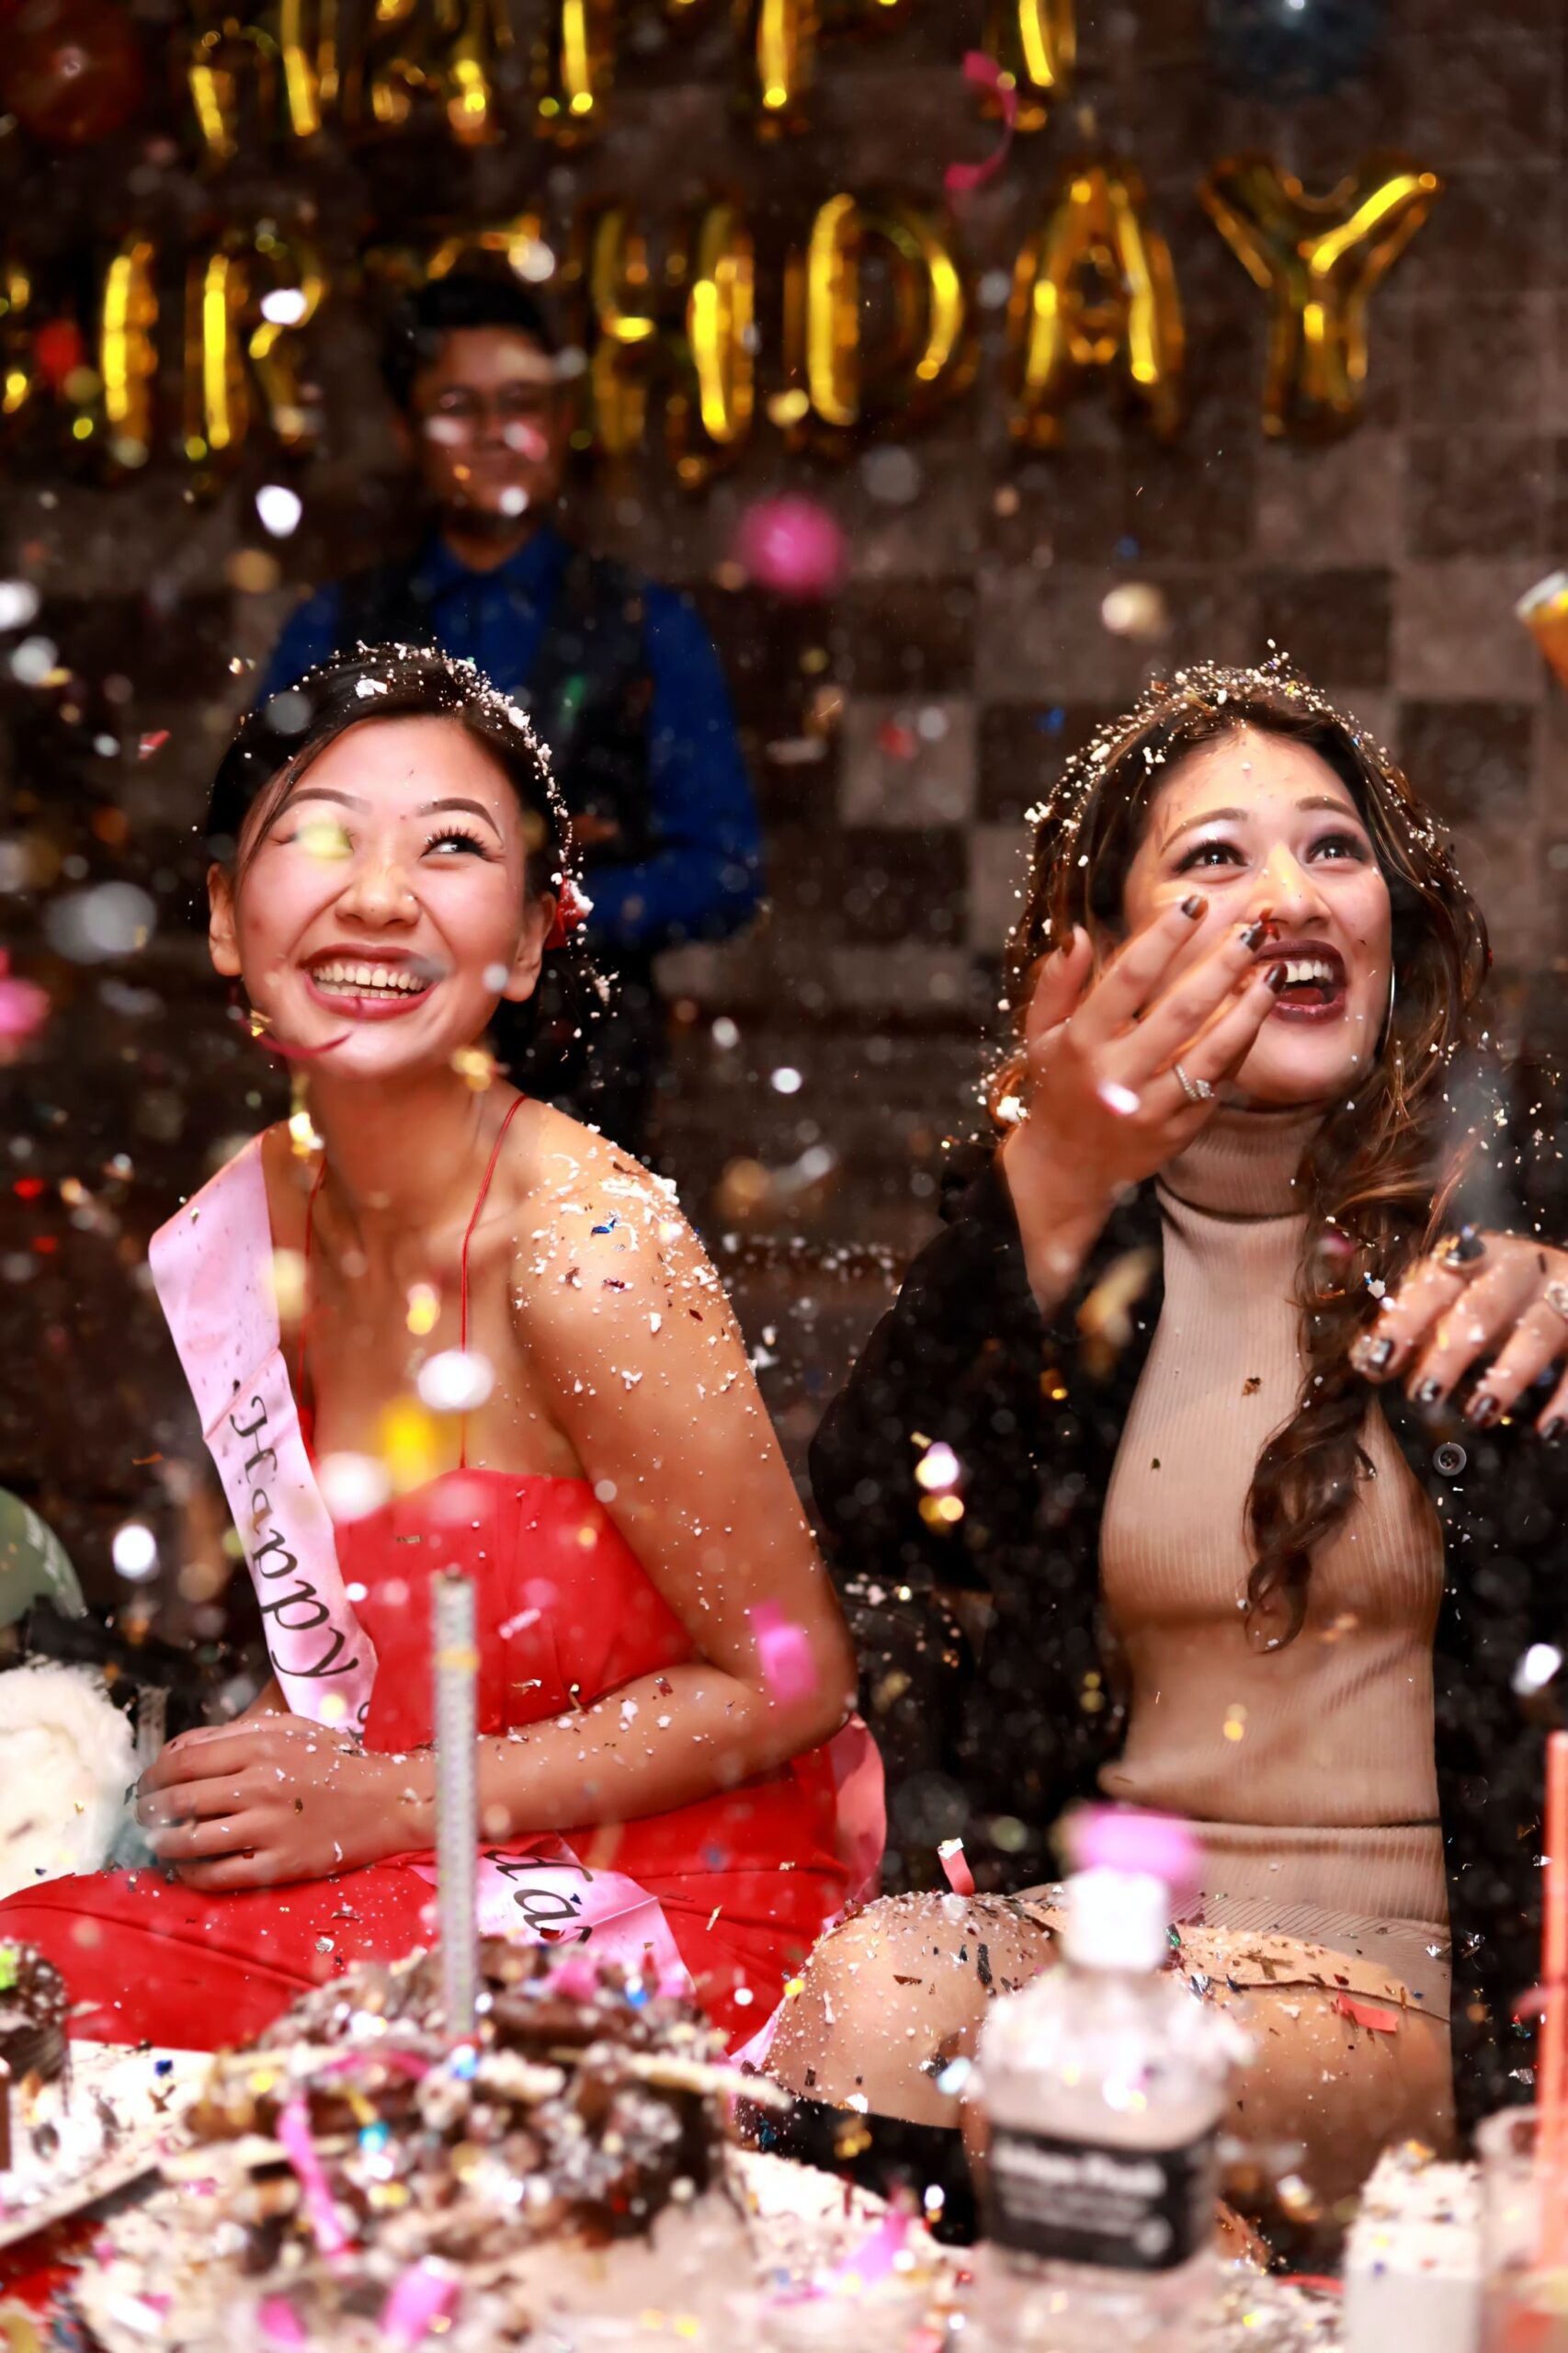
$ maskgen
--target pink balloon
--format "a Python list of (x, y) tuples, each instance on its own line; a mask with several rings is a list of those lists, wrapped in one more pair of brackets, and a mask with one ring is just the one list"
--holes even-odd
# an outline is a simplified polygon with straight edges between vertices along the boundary
[(734, 544), (736, 557), (752, 578), (784, 597), (804, 600), (824, 597), (840, 583), (846, 568), (847, 550), (844, 533), (835, 517), (819, 503), (796, 493), (758, 500), (742, 515)]

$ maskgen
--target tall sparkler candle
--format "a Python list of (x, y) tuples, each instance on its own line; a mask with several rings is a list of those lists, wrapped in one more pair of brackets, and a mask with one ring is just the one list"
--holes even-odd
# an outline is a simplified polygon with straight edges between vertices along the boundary
[(477, 1964), (476, 1939), (477, 1791), (475, 1603), (472, 1581), (459, 1574), (440, 1574), (432, 1582), (437, 1788), (437, 1919), (443, 1968), (444, 2007), (449, 2029), (454, 2039), (465, 2039), (474, 2031)]

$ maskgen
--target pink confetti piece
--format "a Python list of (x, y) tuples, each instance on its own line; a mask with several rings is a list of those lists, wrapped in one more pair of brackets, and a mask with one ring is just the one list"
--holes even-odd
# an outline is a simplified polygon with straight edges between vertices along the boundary
[(771, 1698), (786, 1702), (811, 1696), (817, 1689), (817, 1671), (804, 1628), (787, 1618), (776, 1603), (765, 1602), (753, 1606), (751, 1612), (765, 1685)]
[(937, 1851), (950, 1890), (959, 1896), (971, 1897), (976, 1893), (971, 1870), (965, 1856), (962, 1838), (955, 1837), (940, 1843)]
[(1335, 1995), (1333, 2006), (1335, 2011), (1369, 2031), (1392, 2035), (1400, 2031), (1401, 2018), (1397, 2010), (1366, 2001), (1347, 1993), (1341, 1992)]
[(1018, 114), (1018, 97), (1016, 79), (983, 51), (970, 51), (963, 59), (963, 74), (969, 83), (990, 90), (997, 98), (1003, 125), (1000, 142), (991, 155), (978, 164), (955, 163), (946, 167), (943, 183), (948, 193), (954, 196), (972, 193), (1001, 175), (1011, 152)]
[(570, 1999), (592, 2000), (599, 1992), (599, 1978), (597, 1965), (578, 1955), (569, 1955), (554, 1963), (551, 1972), (551, 1986)]
[(402, 2353), (413, 2353), (436, 2324), (449, 2316), (460, 2293), (459, 2279), (426, 2260), (413, 2267), (393, 2286), (381, 2311), (380, 2325), (383, 2337)]
[(911, 2218), (907, 2211), (891, 2208), (870, 2235), (824, 2277), (824, 2285), (829, 2292), (849, 2292), (873, 2287), (893, 2275), (897, 2263), (908, 2245)]
[(15, 1043), (22, 1042), (43, 1028), (51, 1006), (47, 993), (36, 983), (11, 975), (8, 952), (0, 948), (0, 1040)]
[(335, 2203), (311, 2131), (304, 2100), (296, 2097), (286, 2104), (278, 2118), (277, 2135), (300, 2184), (305, 2211), (321, 2254), (331, 2262), (341, 2262), (349, 2245), (349, 2234)]
[(142, 733), (139, 739), (138, 749), (138, 759), (143, 761), (154, 756), (169, 740), (170, 730), (163, 729)]
[(294, 2347), (303, 2346), (307, 2340), (306, 2331), (297, 2313), (283, 2296), (273, 2295), (264, 2299), (257, 2309), (257, 2320), (263, 2336), (274, 2345)]

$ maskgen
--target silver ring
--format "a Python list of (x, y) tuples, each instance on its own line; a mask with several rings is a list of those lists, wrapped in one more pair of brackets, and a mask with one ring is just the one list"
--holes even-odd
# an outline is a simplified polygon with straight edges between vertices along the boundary
[(1568, 1280), (1555, 1277), (1545, 1285), (1542, 1295), (1543, 1301), (1551, 1312), (1568, 1324)]
[(1173, 1071), (1188, 1102), (1194, 1104), (1203, 1103), (1212, 1099), (1214, 1089), (1210, 1082), (1203, 1078), (1192, 1079), (1179, 1062), (1173, 1063)]

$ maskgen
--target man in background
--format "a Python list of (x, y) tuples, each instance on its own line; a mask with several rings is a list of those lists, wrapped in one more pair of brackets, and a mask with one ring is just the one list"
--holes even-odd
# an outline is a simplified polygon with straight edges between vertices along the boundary
[[(633, 1153), (644, 1151), (655, 1090), (666, 1068), (665, 1021), (652, 960), (667, 946), (732, 935), (754, 914), (761, 894), (761, 831), (724, 677), (701, 620), (679, 595), (572, 544), (556, 521), (574, 416), (556, 344), (541, 308), (513, 278), (452, 274), (406, 300), (388, 335), (382, 368), (435, 519), (413, 557), (373, 567), (318, 591), (289, 621), (265, 675), (263, 699), (289, 687), (312, 665), (358, 642), (428, 642), (473, 660), (499, 688), (527, 707), (550, 751), (584, 851), (593, 960), (612, 983), (610, 1009), (594, 1024), (585, 1079), (562, 1100)], [(495, 1040), (504, 1061), (509, 1047), (504, 1026)]]

